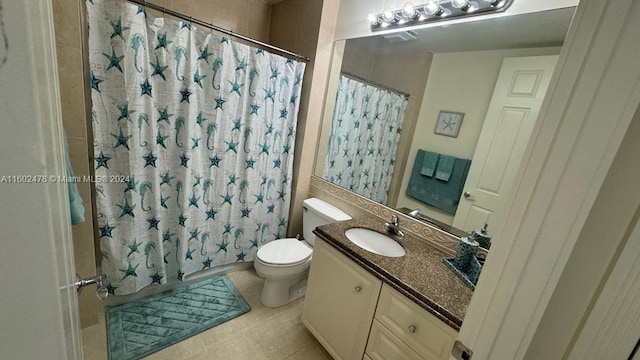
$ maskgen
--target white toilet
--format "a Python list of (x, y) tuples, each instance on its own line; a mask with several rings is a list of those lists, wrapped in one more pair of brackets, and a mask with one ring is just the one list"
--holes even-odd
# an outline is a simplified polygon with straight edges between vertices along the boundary
[(314, 244), (315, 236), (312, 231), (318, 226), (351, 219), (349, 215), (330, 204), (315, 198), (310, 198), (303, 201), (303, 229), (304, 241), (293, 238), (278, 239), (261, 246), (258, 250), (254, 262), (256, 273), (265, 280), (261, 296), (261, 302), (268, 307), (277, 307), (282, 306), (304, 295), (307, 277), (312, 255), (312, 248)]

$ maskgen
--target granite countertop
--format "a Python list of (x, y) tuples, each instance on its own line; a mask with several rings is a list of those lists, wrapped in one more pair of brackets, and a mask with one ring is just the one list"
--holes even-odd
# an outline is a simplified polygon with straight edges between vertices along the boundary
[(388, 235), (384, 230), (382, 221), (374, 218), (364, 217), (317, 227), (313, 232), (320, 238), (341, 252), (387, 284), (394, 288), (453, 328), (459, 330), (470, 302), (473, 291), (442, 262), (447, 255), (424, 241), (407, 233), (404, 238), (393, 236), (404, 248), (406, 252), (405, 256), (395, 258), (378, 255), (365, 250), (352, 243), (344, 234), (349, 228), (364, 228), (376, 231)]

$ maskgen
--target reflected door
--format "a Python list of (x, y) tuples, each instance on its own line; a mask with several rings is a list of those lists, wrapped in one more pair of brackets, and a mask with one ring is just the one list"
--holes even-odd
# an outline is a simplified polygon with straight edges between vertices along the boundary
[(454, 227), (468, 231), (479, 229), (486, 223), (491, 224), (492, 215), (500, 208), (506, 206), (506, 201), (538, 115), (540, 107), (550, 81), (558, 56), (545, 56), (509, 58), (504, 60), (487, 113), (464, 188), (453, 223)]

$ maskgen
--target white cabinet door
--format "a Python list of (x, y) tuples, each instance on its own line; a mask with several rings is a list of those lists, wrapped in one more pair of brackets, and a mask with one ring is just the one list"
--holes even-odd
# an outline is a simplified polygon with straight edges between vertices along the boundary
[[(419, 306), (394, 289), (385, 284), (382, 289), (375, 316), (377, 322), (394, 334), (396, 338), (413, 350), (421, 359), (430, 360), (444, 360), (448, 359), (458, 332), (450, 327), (423, 308)], [(370, 353), (371, 357), (375, 360), (374, 356)]]
[(425, 360), (420, 356), (390, 331), (383, 326), (377, 321), (374, 320), (367, 346), (366, 353), (370, 358), (372, 360)]
[(487, 113), (464, 188), (453, 223), (454, 227), (468, 231), (482, 228), (484, 223), (489, 223), (494, 231), (499, 230), (500, 224), (491, 224), (491, 217), (494, 212), (504, 207), (520, 164), (552, 75), (558, 55), (513, 58), (506, 58), (503, 63)]
[(302, 318), (304, 324), (336, 360), (362, 360), (381, 287), (382, 282), (350, 260), (319, 238), (315, 243)]

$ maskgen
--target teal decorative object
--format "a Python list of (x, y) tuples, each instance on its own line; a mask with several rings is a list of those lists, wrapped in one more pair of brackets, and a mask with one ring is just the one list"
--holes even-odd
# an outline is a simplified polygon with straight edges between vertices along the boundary
[(485, 223), (484, 228), (479, 231), (473, 231), (472, 234), (472, 238), (479, 243), (479, 246), (486, 249), (489, 249), (491, 245), (491, 236), (487, 234), (487, 230), (488, 224)]
[(250, 307), (225, 274), (217, 277), (120, 305), (108, 308), (106, 314), (109, 360), (119, 360), (138, 359), (181, 341), (189, 337), (250, 311)]
[(474, 289), (482, 267), (481, 266), (476, 257), (477, 249), (479, 245), (477, 241), (463, 236), (460, 240), (455, 257), (451, 258), (444, 258), (443, 260), (445, 264), (469, 286)]
[(454, 265), (459, 269), (463, 271), (467, 271), (471, 265), (471, 262), (477, 252), (477, 249), (479, 245), (475, 240), (466, 237), (462, 237), (457, 248), (456, 254), (453, 261)]

